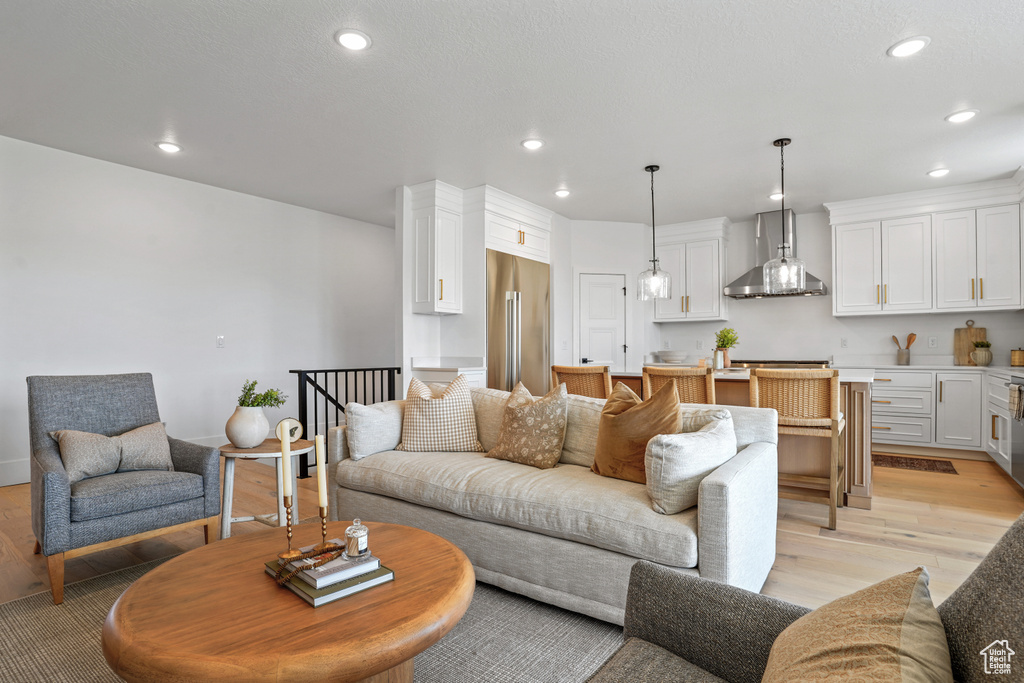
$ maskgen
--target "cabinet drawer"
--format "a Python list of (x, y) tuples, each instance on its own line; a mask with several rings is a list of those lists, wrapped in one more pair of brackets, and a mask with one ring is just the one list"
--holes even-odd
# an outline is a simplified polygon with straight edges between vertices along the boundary
[(873, 388), (879, 389), (892, 388), (907, 388), (930, 389), (934, 387), (934, 373), (928, 372), (877, 370), (874, 375), (875, 384)]
[(1005, 410), (1009, 410), (1009, 376), (988, 375), (986, 384), (987, 398), (988, 403)]
[(933, 408), (933, 393), (929, 391), (923, 391), (888, 389), (881, 389), (872, 392), (871, 402), (873, 414), (884, 415), (894, 414), (901, 415), (924, 415), (931, 416)]
[(930, 417), (904, 417), (877, 415), (873, 415), (871, 437), (873, 442), (886, 443), (932, 443), (932, 421)]

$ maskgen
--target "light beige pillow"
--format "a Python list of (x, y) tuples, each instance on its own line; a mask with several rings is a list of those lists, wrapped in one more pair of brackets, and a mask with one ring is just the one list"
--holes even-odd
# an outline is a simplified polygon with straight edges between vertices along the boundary
[(394, 450), (421, 452), (479, 452), (484, 451), (478, 438), (471, 396), (468, 383), (464, 375), (459, 375), (444, 391), (441, 397), (434, 398), (430, 388), (415, 377), (411, 380), (407, 396), (402, 429), (402, 441)]
[(723, 408), (709, 408), (701, 409), (685, 408), (681, 407), (681, 423), (680, 432), (695, 432), (701, 429), (705, 426), (715, 421), (727, 418), (731, 419), (731, 413), (727, 410)]
[(565, 434), (568, 400), (566, 386), (562, 384), (548, 392), (544, 397), (535, 399), (520, 381), (509, 398), (505, 408), (497, 445), (488, 453), (486, 457), (501, 459), (545, 469), (555, 467), (560, 457)]
[(476, 387), (470, 387), (479, 439), (485, 451), (491, 451), (497, 443), (499, 436), (505, 409), (510, 393), (506, 391), (496, 389)]
[(601, 414), (606, 400), (570, 394), (568, 398), (567, 424), (561, 463), (578, 465), (590, 468), (594, 464)]
[(696, 431), (676, 434), (657, 435), (647, 445), (645, 464), (647, 489), (655, 511), (664, 514), (676, 514), (697, 504), (700, 484), (702, 479), (736, 454), (736, 440), (732, 417), (727, 411), (717, 411), (724, 414)]
[(944, 627), (930, 597), (927, 570), (920, 568), (892, 577), (867, 588), (831, 602), (796, 620), (780, 634), (772, 646), (762, 683), (789, 683), (794, 681), (901, 681), (952, 683), (951, 663)]
[(390, 401), (368, 405), (351, 402), (345, 406), (346, 426), (345, 432), (348, 443), (350, 459), (357, 460), (381, 452), (395, 450), (401, 441), (405, 401)]
[(674, 434), (679, 432), (681, 424), (681, 414), (675, 382), (667, 383), (646, 401), (642, 401), (628, 386), (619, 381), (614, 387), (601, 414), (593, 471), (601, 475), (646, 484), (645, 457), (648, 441), (658, 434)]
[(137, 428), (115, 437), (73, 430), (58, 430), (49, 434), (58, 442), (61, 458), (71, 484), (89, 477), (99, 476), (119, 471), (149, 470), (173, 470), (168, 440), (163, 424), (159, 422)]

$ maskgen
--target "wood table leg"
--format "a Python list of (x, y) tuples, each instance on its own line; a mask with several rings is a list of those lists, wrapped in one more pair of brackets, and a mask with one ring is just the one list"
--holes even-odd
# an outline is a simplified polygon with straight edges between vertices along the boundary
[(388, 670), (362, 680), (357, 683), (413, 683), (413, 659), (410, 659)]
[(34, 547), (33, 554), (40, 554), (41, 552), (41, 545), (38, 539), (36, 539)]
[(225, 539), (230, 537), (230, 530), (232, 511), (235, 458), (231, 457), (226, 457), (225, 461), (223, 494), (221, 516), (221, 539)]

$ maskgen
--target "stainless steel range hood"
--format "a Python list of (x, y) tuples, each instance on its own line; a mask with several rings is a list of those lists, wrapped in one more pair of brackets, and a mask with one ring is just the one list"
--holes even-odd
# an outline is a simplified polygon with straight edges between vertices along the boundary
[(785, 222), (780, 211), (761, 213), (756, 215), (754, 240), (755, 254), (755, 266), (724, 288), (724, 295), (734, 298), (753, 298), (791, 296), (812, 296), (828, 294), (824, 282), (807, 272), (804, 291), (783, 294), (768, 294), (765, 288), (763, 278), (763, 264), (776, 257), (778, 245), (785, 243), (790, 245), (792, 255), (798, 255), (798, 249), (795, 228), (795, 217), (791, 209), (785, 209)]

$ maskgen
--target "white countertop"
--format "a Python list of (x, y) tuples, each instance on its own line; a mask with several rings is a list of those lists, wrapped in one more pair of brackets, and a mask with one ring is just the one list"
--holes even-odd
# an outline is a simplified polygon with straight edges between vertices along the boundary
[(454, 372), (459, 373), (469, 371), (482, 371), (486, 369), (484, 358), (480, 357), (412, 357), (411, 362), (411, 370), (443, 372)]
[[(839, 368), (839, 377), (841, 382), (854, 383), (863, 382), (872, 383), (874, 378), (873, 368)], [(749, 380), (749, 369), (744, 368), (715, 370), (715, 379), (730, 380)], [(695, 367), (694, 365), (651, 363), (647, 367)], [(641, 377), (643, 372), (612, 372), (613, 376)], [(905, 369), (905, 366), (898, 366)]]

